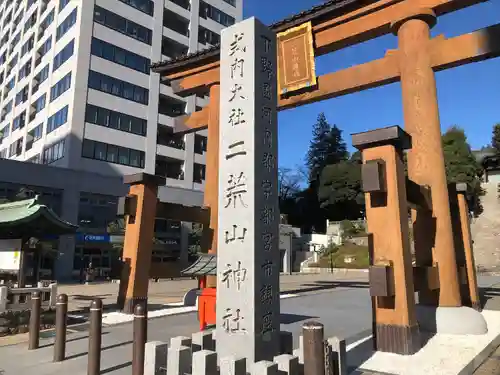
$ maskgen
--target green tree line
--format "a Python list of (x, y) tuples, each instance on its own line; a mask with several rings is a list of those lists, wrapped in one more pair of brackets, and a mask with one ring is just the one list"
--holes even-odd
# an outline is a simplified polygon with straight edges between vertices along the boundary
[[(304, 166), (296, 169), (280, 168), (279, 175), (280, 205), (281, 213), (287, 215), (289, 224), (300, 227), (305, 232), (324, 231), (327, 219), (337, 221), (364, 218), (364, 196), (361, 186), (361, 171), (362, 157), (358, 151), (349, 153), (340, 128), (329, 123), (324, 113), (320, 113), (313, 127), (311, 139)], [(447, 179), (449, 183), (466, 182), (472, 188), (468, 198), (471, 211), (476, 216), (482, 212), (480, 198), (483, 193), (481, 186), (483, 172), (472, 151), (463, 128), (452, 126), (442, 135), (442, 139)], [(493, 128), (492, 146), (500, 155), (500, 123)]]

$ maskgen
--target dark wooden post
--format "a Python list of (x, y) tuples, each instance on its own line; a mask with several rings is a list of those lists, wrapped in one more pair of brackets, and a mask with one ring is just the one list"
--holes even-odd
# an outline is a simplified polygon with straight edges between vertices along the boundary
[(29, 350), (39, 349), (39, 338), (40, 326), (41, 304), (41, 295), (40, 291), (34, 291), (31, 298), (32, 300), (32, 305), (30, 318), (29, 329)]
[(303, 326), (304, 373), (304, 375), (325, 375), (325, 369), (324, 326), (318, 322), (306, 322)]
[(134, 311), (133, 336), (133, 350), (132, 375), (144, 375), (145, 347), (147, 339), (147, 321), (146, 310), (142, 304), (137, 304)]
[(89, 337), (88, 360), (88, 364), (87, 375), (100, 375), (101, 350), (102, 330), (102, 303), (101, 299), (97, 298), (92, 301), (90, 308), (90, 322)]
[(66, 341), (67, 321), (68, 300), (68, 296), (66, 294), (62, 294), (57, 298), (56, 309), (56, 334), (54, 346), (54, 356), (53, 361), (58, 362), (63, 361), (65, 358)]

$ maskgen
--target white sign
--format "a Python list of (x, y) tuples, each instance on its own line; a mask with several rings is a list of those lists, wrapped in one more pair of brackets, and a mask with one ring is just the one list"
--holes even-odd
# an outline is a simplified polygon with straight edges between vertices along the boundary
[(20, 269), (20, 252), (22, 244), (22, 239), (15, 239), (13, 240), (0, 240), (0, 269), (3, 270), (16, 271)]

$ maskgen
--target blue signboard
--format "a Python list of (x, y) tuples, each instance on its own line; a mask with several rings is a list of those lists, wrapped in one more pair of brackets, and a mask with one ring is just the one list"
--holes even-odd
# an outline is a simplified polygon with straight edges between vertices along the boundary
[(93, 234), (77, 233), (76, 236), (76, 240), (79, 242), (83, 242), (102, 243), (109, 243), (110, 241), (110, 236), (107, 234)]

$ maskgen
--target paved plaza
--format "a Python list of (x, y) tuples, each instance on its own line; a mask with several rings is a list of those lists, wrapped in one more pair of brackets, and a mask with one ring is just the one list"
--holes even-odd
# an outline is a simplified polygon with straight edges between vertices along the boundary
[[(281, 329), (291, 331), (294, 336), (294, 346), (297, 347), (302, 324), (308, 320), (320, 320), (325, 326), (326, 337), (336, 336), (343, 337), (351, 344), (369, 336), (371, 325), (371, 305), (365, 276), (361, 275), (348, 279), (339, 275), (295, 275), (282, 277), (282, 293), (297, 293), (298, 297), (281, 300)], [(56, 364), (52, 363), (53, 345), (53, 338), (42, 339), (40, 350), (28, 352), (26, 343), (5, 346), (0, 349), (0, 374), (5, 375), (60, 375), (66, 374), (79, 375), (86, 374), (88, 335), (83, 325), (82, 332), (73, 333), (68, 336), (67, 351), (67, 360)], [(132, 343), (132, 325), (128, 323), (114, 326), (104, 326), (103, 331), (101, 374), (125, 375), (131, 373)], [(149, 320), (148, 331), (148, 340), (168, 341), (172, 337), (191, 334), (198, 330), (198, 324), (195, 312), (157, 318)], [(500, 289), (495, 288), (500, 285), (500, 277), (480, 277), (480, 284), (484, 289), (488, 308), (500, 310)], [(79, 291), (79, 295), (93, 295), (87, 292), (106, 291), (97, 294), (101, 296), (112, 294), (116, 286), (109, 284), (76, 287), (70, 286), (61, 288), (68, 293), (73, 288)], [(172, 286), (189, 285), (191, 280), (158, 283), (155, 288), (158, 298), (174, 298), (177, 291), (172, 290)], [(495, 374), (492, 372), (483, 372), (479, 374)], [(357, 366), (351, 361), (350, 366)]]

